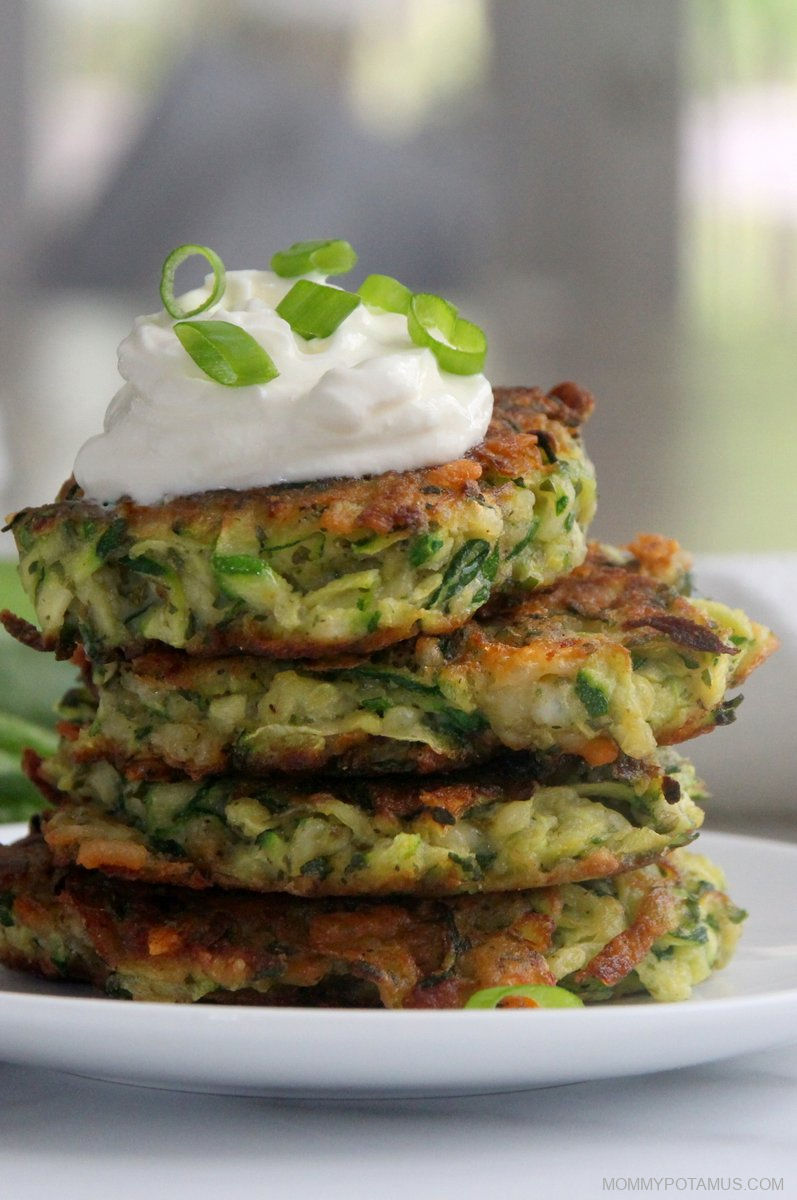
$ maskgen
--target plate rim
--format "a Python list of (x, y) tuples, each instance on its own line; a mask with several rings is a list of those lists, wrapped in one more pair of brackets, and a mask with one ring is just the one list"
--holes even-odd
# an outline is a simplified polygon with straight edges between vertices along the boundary
[[(175, 1019), (213, 1024), (221, 1019), (243, 1023), (264, 1020), (287, 1023), (300, 1015), (317, 1023), (332, 1023), (356, 1019), (359, 1024), (390, 1021), (442, 1021), (453, 1018), (477, 1023), (496, 1019), (490, 1011), (458, 1009), (400, 1009), (312, 1008), (297, 1006), (254, 1006), (183, 1004), (149, 1001), (120, 1003), (119, 999), (100, 995), (75, 996), (10, 989), (0, 979), (0, 1010), (17, 1002), (44, 1008), (56, 1006), (72, 1010), (90, 1005), (93, 1011), (132, 1013), (137, 1015), (120, 1019), (135, 1021), (147, 1015), (159, 1014), (159, 1020), (167, 1021), (176, 1013), (184, 1014)], [(718, 1011), (730, 1011), (766, 1002), (770, 1004), (797, 1003), (796, 986), (740, 996), (692, 997), (685, 1001), (658, 1003), (647, 998), (630, 998), (625, 1002), (589, 1005), (573, 1010), (540, 1009), (535, 1014), (536, 1024), (572, 1019), (577, 1011), (581, 1021), (646, 1020), (646, 1017), (629, 1017), (631, 1013), (663, 1013)], [(711, 843), (742, 843), (742, 849), (752, 843), (766, 851), (793, 855), (797, 867), (797, 843), (776, 839), (725, 831), (705, 831), (688, 848), (695, 851), (704, 836)], [(26, 825), (16, 822), (0, 824), (0, 844), (14, 830), (25, 831)], [(521, 1010), (502, 1010), (501, 1020), (527, 1020), (529, 1015)]]
[[(76, 995), (11, 990), (0, 981), (0, 1060), (110, 1082), (188, 1092), (328, 1100), (433, 1098), (518, 1091), (692, 1067), (797, 1043), (797, 990), (787, 975), (784, 987), (734, 995), (694, 996), (683, 1002), (664, 1004), (641, 998), (571, 1010), (536, 1010), (533, 1022), (523, 1010), (504, 1010), (497, 1020), (494, 1012), (474, 1010), (383, 1010), (124, 1002), (98, 994)], [(701, 850), (720, 857), (724, 851), (740, 856), (759, 850), (765, 857), (797, 862), (797, 844), (774, 839), (722, 832), (707, 835)], [(0, 826), (0, 839), (13, 834), (13, 828)], [(778, 888), (785, 883), (782, 866), (777, 868)]]

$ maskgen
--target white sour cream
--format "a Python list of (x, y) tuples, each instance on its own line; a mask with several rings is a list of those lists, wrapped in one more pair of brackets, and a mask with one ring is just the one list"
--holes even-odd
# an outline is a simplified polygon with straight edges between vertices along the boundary
[[(89, 498), (109, 503), (125, 495), (142, 504), (153, 504), (172, 496), (222, 488), (240, 489), (339, 476), (357, 476), (418, 468), (457, 459), (484, 437), (492, 412), (492, 389), (484, 375), (460, 376), (441, 371), (431, 350), (413, 345), (403, 315), (370, 311), (361, 303), (327, 339), (304, 340), (274, 310), (294, 283), (265, 270), (229, 271), (223, 299), (195, 319), (229, 321), (241, 327), (263, 345), (280, 374), (266, 384), (235, 388), (215, 383), (194, 363), (173, 332), (173, 319), (164, 312), (139, 318), (119, 349), (119, 370), (126, 382), (107, 409), (103, 433), (90, 439), (78, 453), (73, 474)], [(202, 301), (198, 290), (180, 299), (188, 309)]]

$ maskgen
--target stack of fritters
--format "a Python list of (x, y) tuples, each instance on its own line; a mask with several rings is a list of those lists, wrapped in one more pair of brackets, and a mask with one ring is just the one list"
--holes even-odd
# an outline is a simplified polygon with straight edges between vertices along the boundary
[(677, 849), (693, 839), (702, 821), (702, 787), (689, 764), (666, 747), (733, 719), (736, 700), (726, 696), (775, 646), (771, 633), (720, 604), (688, 597), (688, 566), (676, 543), (648, 535), (622, 551), (584, 541), (594, 509), (594, 477), (579, 437), (593, 402), (585, 391), (567, 383), (551, 391), (499, 388), (488, 438), (461, 461), (405, 474), (185, 497), (156, 506), (97, 506), (68, 485), (57, 504), (20, 512), (11, 524), (41, 632), (6, 613), (4, 622), (23, 641), (77, 660), (83, 681), (64, 698), (60, 748), (51, 760), (28, 754), (26, 769), (52, 804), (32, 835), (0, 858), (0, 953), (7, 963), (46, 974), (91, 980), (111, 994), (156, 1000), (457, 1007), (486, 987), (560, 983), (589, 1001), (644, 990), (658, 999), (679, 999), (731, 954), (742, 914), (728, 901), (721, 873), (704, 858)]

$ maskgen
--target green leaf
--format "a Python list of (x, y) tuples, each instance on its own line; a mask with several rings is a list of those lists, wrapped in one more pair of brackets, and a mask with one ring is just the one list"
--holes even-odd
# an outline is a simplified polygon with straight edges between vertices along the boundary
[(230, 322), (213, 320), (209, 321), (182, 321), (174, 325), (174, 331), (187, 353), (201, 370), (216, 382), (229, 387), (242, 387), (267, 383), (278, 376), (279, 372), (272, 360), (260, 343), (241, 327)]

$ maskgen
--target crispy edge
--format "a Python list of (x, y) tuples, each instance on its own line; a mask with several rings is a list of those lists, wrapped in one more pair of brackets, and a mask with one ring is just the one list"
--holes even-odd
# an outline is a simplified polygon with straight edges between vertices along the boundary
[[(574, 978), (579, 984), (593, 978), (609, 987), (614, 986), (633, 971), (638, 964), (646, 957), (656, 939), (675, 928), (679, 919), (678, 903), (671, 887), (664, 880), (648, 889), (642, 899), (632, 923), (607, 943)], [(678, 874), (671, 869), (668, 874)]]
[[(24, 762), (26, 774), (65, 819), (46, 813), (42, 819), (43, 833), (59, 866), (75, 865), (152, 883), (170, 883), (195, 888), (241, 888), (240, 882), (212, 865), (205, 867), (151, 848), (145, 836), (122, 820), (116, 821), (95, 802), (61, 793), (47, 781), (45, 761), (32, 750), (26, 752)], [(456, 825), (472, 808), (485, 802), (526, 798), (537, 782), (531, 758), (520, 755), (528, 767), (522, 772), (514, 757), (506, 758), (503, 774), (500, 763), (489, 769), (472, 771), (461, 777), (446, 775), (415, 780), (379, 778), (357, 780), (353, 786), (365, 801), (365, 811), (404, 819), (425, 816), (442, 826)], [(571, 863), (530, 874), (523, 887), (533, 888), (606, 877), (658, 861), (666, 851), (621, 856), (601, 846), (579, 859), (577, 869)], [(297, 794), (297, 803), (323, 802), (331, 797), (356, 806), (361, 804), (352, 792), (352, 783), (344, 778), (325, 789), (314, 780), (285, 778), (281, 782)], [(300, 896), (347, 895), (361, 894), (355, 885), (330, 887), (312, 877), (302, 876), (270, 889)], [(74, 808), (94, 810), (103, 823), (130, 831), (130, 837), (123, 842), (112, 836), (83, 836), (80, 820), (69, 823), (69, 811)], [(424, 885), (424, 894), (441, 896), (469, 892), (505, 890), (498, 887), (465, 886), (458, 878), (440, 881), (431, 891)], [(556, 756), (542, 768), (552, 779), (572, 757)], [(653, 767), (641, 768), (632, 760), (626, 760), (625, 769), (653, 775)], [(381, 894), (396, 890), (396, 882), (386, 878)], [(669, 777), (662, 773), (663, 786)]]
[[(131, 881), (181, 886), (196, 890), (215, 888), (264, 894), (280, 893), (309, 898), (401, 895), (442, 898), (448, 896), (492, 893), (549, 887), (608, 877), (660, 861), (667, 850), (621, 855), (602, 847), (577, 860), (569, 860), (546, 870), (529, 871), (521, 885), (502, 886), (499, 881), (466, 881), (452, 868), (449, 878), (438, 877), (433, 885), (423, 882), (417, 886), (407, 886), (400, 877), (387, 876), (378, 885), (371, 881), (365, 891), (355, 881), (330, 883), (307, 875), (297, 875), (280, 881), (269, 887), (247, 887), (240, 879), (213, 863), (203, 866), (149, 846), (145, 835), (108, 815), (97, 805), (81, 801), (73, 806), (68, 798), (62, 797), (57, 810), (43, 815), (42, 834), (58, 867), (75, 866)], [(98, 822), (107, 826), (107, 835), (89, 831), (79, 817), (96, 810)], [(130, 837), (113, 836), (115, 831), (129, 831)], [(69, 819), (74, 807), (76, 817)]]
[[(184, 523), (209, 533), (225, 517), (248, 509), (259, 522), (292, 525), (307, 522), (327, 532), (343, 536), (364, 529), (381, 535), (398, 530), (428, 528), (431, 520), (445, 524), (447, 516), (463, 498), (488, 498), (506, 484), (506, 478), (555, 469), (557, 457), (570, 451), (574, 437), (595, 406), (591, 394), (574, 383), (562, 383), (546, 394), (540, 388), (495, 388), (495, 409), (485, 440), (459, 460), (432, 467), (359, 478), (335, 479), (236, 491), (225, 489), (179, 497), (156, 506), (142, 506), (124, 498), (109, 510), (87, 500), (73, 478), (64, 483), (55, 504), (24, 509), (10, 517), (7, 529), (25, 520), (36, 534), (50, 531), (67, 512), (100, 520), (122, 519), (143, 537), (153, 525)], [(487, 478), (492, 472), (500, 476), (494, 484)]]
[[(512, 610), (499, 609), (473, 618), (453, 636), (448, 663), (465, 668), (469, 662), (480, 662), (489, 673), (498, 670), (516, 645), (511, 632), (522, 629), (524, 622), (549, 622), (549, 637), (536, 637), (533, 644), (542, 657), (566, 652), (582, 657), (587, 643), (556, 627), (556, 618), (574, 614), (609, 625), (605, 635), (623, 645), (623, 634), (630, 635), (628, 644), (652, 631), (670, 639), (674, 645), (707, 653), (738, 657), (739, 649), (722, 641), (706, 617), (664, 580), (683, 562), (682, 550), (675, 540), (645, 535), (655, 574), (647, 574), (646, 556), (634, 556), (618, 562), (598, 543), (591, 542), (586, 562), (555, 584), (534, 593)], [(303, 771), (333, 767), (338, 771), (365, 772), (375, 769), (373, 747), (392, 743), (354, 730), (326, 741), (320, 749), (280, 752), (276, 758), (249, 759), (249, 769)], [(495, 736), (484, 730), (459, 750), (442, 754), (421, 743), (404, 743), (393, 758), (393, 769), (429, 773), (484, 761), (501, 748)], [(195, 777), (245, 767), (230, 751), (194, 774), (184, 762), (164, 762), (145, 754), (131, 759), (109, 740), (99, 737), (83, 750), (87, 758), (107, 757), (127, 773), (142, 778), (167, 778), (180, 769)], [(185, 652), (160, 650), (135, 658), (130, 669), (173, 686), (190, 686), (195, 666)], [(680, 726), (659, 738), (660, 744), (676, 744), (715, 728), (714, 713), (695, 709)], [(589, 758), (599, 753), (599, 761), (610, 761), (616, 753), (615, 745), (604, 738), (584, 741), (584, 754)], [(342, 669), (364, 661), (361, 655), (341, 656), (318, 667), (305, 663), (302, 670)], [(745, 666), (745, 677), (777, 647), (777, 639), (771, 634), (754, 659)], [(434, 646), (434, 635), (425, 635), (419, 646)], [(501, 624), (508, 622), (508, 635), (502, 635)], [(737, 673), (731, 686), (742, 681)]]

